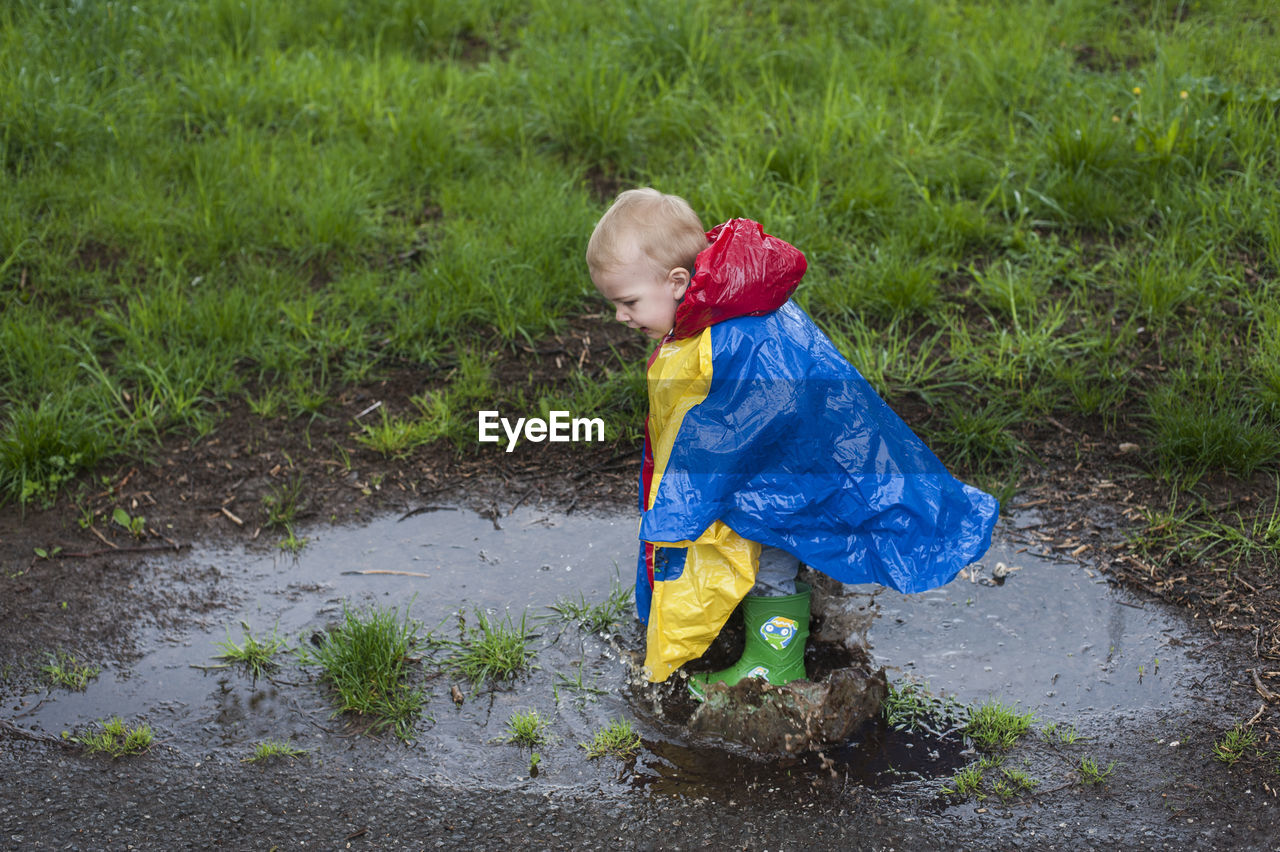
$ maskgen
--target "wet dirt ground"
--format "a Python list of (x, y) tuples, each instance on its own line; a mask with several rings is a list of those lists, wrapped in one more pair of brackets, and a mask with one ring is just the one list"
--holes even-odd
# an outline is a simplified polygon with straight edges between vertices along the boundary
[[(444, 377), (407, 366), (380, 382), (339, 392), (321, 419), (263, 422), (233, 405), (216, 431), (199, 442), (169, 439), (148, 460), (94, 471), (49, 509), (4, 507), (0, 520), (0, 848), (743, 848), (748, 849), (1277, 848), (1276, 775), (1270, 761), (1224, 766), (1210, 756), (1215, 739), (1244, 719), (1265, 734), (1276, 726), (1269, 700), (1280, 600), (1266, 577), (1153, 563), (1125, 540), (1160, 490), (1142, 470), (1094, 423), (1069, 421), (1020, 436), (1039, 462), (1024, 471), (989, 558), (944, 589), (909, 599), (868, 589), (823, 585), (821, 625), (829, 642), (863, 637), (892, 682), (916, 681), (964, 701), (1001, 700), (1038, 715), (1033, 731), (1004, 758), (1040, 783), (1009, 802), (939, 795), (956, 771), (980, 757), (956, 739), (895, 731), (877, 720), (821, 755), (764, 760), (690, 734), (629, 683), (625, 659), (642, 644), (634, 621), (607, 638), (540, 621), (535, 670), (509, 689), (452, 704), (447, 675), (420, 672), (431, 699), (413, 744), (360, 735), (333, 712), (313, 673), (291, 666), (266, 683), (211, 666), (218, 641), (272, 628), (293, 640), (338, 618), (344, 602), (407, 605), (427, 628), (449, 629), (448, 612), (476, 607), (542, 616), (558, 595), (579, 593), (592, 602), (632, 575), (638, 448), (625, 442), (475, 455), (434, 444), (405, 459), (385, 459), (355, 444), (359, 414), (377, 401), (394, 408)], [(563, 374), (562, 358), (590, 365), (644, 356), (640, 342), (603, 333), (585, 317), (546, 349), (510, 358), (511, 380)], [(145, 756), (110, 761), (81, 754), (58, 734), (114, 713), (152, 723), (160, 740)], [(528, 752), (496, 741), (512, 707), (552, 715), (556, 739), (531, 778)], [(577, 742), (605, 719), (631, 719), (645, 746), (634, 761), (586, 760)], [(293, 482), (302, 486), (295, 525), (309, 541), (295, 561), (277, 546), (284, 532), (268, 526), (263, 499)], [(38, 668), (60, 648), (104, 669), (84, 693), (47, 689)], [(266, 764), (243, 763), (249, 745), (267, 736), (292, 739), (308, 756)], [(1263, 500), (1275, 489), (1263, 479), (1220, 484), (1223, 497)], [(1082, 787), (1076, 767), (1084, 756), (1115, 768), (1105, 784)], [(556, 674), (581, 675), (604, 692), (578, 702)], [(137, 537), (110, 522), (116, 508), (146, 519)], [(1074, 745), (1041, 734), (1050, 723), (1079, 730)], [(389, 565), (427, 577), (342, 573)], [(907, 401), (902, 413), (912, 423), (930, 415)], [(996, 585), (995, 562), (1019, 568)]]
[[(633, 620), (602, 636), (551, 619), (549, 606), (565, 595), (595, 603), (632, 576), (635, 517), (624, 508), (597, 505), (589, 512), (534, 498), (486, 510), (433, 502), (431, 512), (380, 514), (359, 524), (302, 524), (308, 543), (296, 558), (276, 548), (276, 535), (209, 540), (176, 553), (140, 552), (11, 563), (3, 583), (7, 676), (0, 690), (0, 846), (31, 848), (515, 848), (1274, 848), (1279, 830), (1272, 775), (1231, 771), (1211, 758), (1213, 740), (1258, 707), (1253, 687), (1238, 676), (1247, 649), (1182, 611), (1112, 586), (1096, 570), (1053, 549), (1037, 506), (1009, 511), (986, 558), (950, 585), (920, 596), (821, 582), (818, 635), (863, 646), (894, 683), (913, 680), (968, 704), (996, 699), (1037, 715), (1035, 727), (1004, 759), (1039, 782), (1034, 791), (1010, 800), (947, 797), (940, 791), (959, 768), (979, 758), (956, 737), (894, 731), (879, 719), (866, 724), (846, 743), (797, 758), (762, 757), (691, 734), (628, 666), (643, 640)], [(468, 683), (425, 663), (419, 676), (431, 695), (413, 743), (363, 735), (333, 708), (314, 672), (289, 664), (269, 681), (214, 667), (218, 641), (242, 636), (241, 622), (300, 642), (340, 618), (344, 606), (404, 606), (430, 630), (456, 633), (456, 612), (525, 615), (535, 626), (536, 668), (506, 689), (471, 692)], [(80, 754), (57, 739), (112, 714), (150, 723), (159, 741), (147, 755), (112, 761)], [(84, 692), (44, 688), (32, 674), (44, 650), (70, 648), (104, 665)], [(631, 720), (644, 742), (635, 760), (587, 759), (579, 744), (608, 720)], [(529, 772), (530, 752), (501, 742), (510, 713), (532, 708), (554, 721), (535, 777)], [(299, 760), (245, 764), (254, 742), (284, 738), (309, 752)], [(1075, 768), (1084, 756), (1115, 768), (1105, 785), (1082, 786)], [(1041, 732), (1053, 722), (1082, 736), (1070, 745)], [(468, 693), (460, 707), (450, 697), (455, 683)], [(993, 580), (997, 563), (1013, 571)]]

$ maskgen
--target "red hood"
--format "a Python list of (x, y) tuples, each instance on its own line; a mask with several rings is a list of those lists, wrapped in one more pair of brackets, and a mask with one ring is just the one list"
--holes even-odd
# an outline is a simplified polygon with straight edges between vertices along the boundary
[(695, 272), (685, 296), (677, 309), (672, 337), (676, 340), (694, 336), (710, 325), (735, 317), (768, 313), (782, 306), (794, 291), (807, 268), (805, 257), (800, 251), (786, 242), (766, 234), (759, 223), (740, 218), (730, 220), (706, 233), (710, 245), (697, 256)]

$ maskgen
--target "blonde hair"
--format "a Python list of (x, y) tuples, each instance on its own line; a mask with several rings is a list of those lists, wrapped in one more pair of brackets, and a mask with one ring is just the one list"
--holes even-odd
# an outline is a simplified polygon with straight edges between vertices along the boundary
[(674, 267), (692, 268), (696, 257), (708, 244), (701, 220), (684, 199), (646, 187), (622, 192), (597, 223), (590, 238), (586, 253), (587, 264), (591, 270), (609, 270), (633, 260), (637, 254), (655, 267), (655, 272), (663, 276)]

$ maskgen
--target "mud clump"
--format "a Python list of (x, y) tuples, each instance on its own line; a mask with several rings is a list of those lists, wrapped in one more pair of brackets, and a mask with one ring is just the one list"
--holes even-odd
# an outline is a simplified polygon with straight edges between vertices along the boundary
[(847, 741), (863, 722), (877, 714), (886, 696), (887, 686), (883, 668), (874, 673), (853, 667), (834, 669), (818, 681), (798, 680), (782, 686), (773, 685), (762, 679), (747, 678), (732, 686), (721, 683), (709, 685), (704, 703), (695, 710), (688, 723), (691, 730), (741, 743), (761, 752), (797, 753)]
[[(761, 679), (747, 678), (734, 685), (714, 682), (708, 686), (704, 703), (691, 699), (683, 672), (661, 684), (647, 683), (641, 673), (641, 652), (633, 654), (632, 694), (637, 704), (667, 723), (682, 726), (698, 738), (742, 745), (760, 754), (796, 754), (847, 743), (864, 723), (878, 714), (888, 691), (884, 668), (874, 671), (867, 650), (867, 632), (879, 610), (873, 594), (849, 594), (839, 583), (807, 571), (804, 579), (814, 587), (809, 642), (804, 656), (808, 678), (778, 686)], [(740, 657), (744, 643), (741, 613), (735, 612), (701, 660), (692, 669), (716, 672)]]

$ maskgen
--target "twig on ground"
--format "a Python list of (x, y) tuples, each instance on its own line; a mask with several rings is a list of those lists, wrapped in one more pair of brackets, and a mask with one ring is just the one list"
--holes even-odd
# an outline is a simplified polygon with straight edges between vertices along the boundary
[(1248, 669), (1249, 672), (1252, 677), (1255, 687), (1259, 695), (1268, 703), (1274, 702), (1280, 699), (1280, 695), (1270, 690), (1263, 685), (1256, 669)]
[(380, 569), (366, 569), (364, 570), (354, 570), (340, 572), (344, 575), (360, 575), (381, 574), (388, 575), (409, 576), (425, 578), (431, 578), (427, 573)]
[(112, 544), (109, 549), (102, 549), (85, 552), (59, 552), (55, 558), (89, 558), (109, 554), (130, 553), (165, 552), (180, 550), (191, 545), (187, 544), (173, 543), (169, 545), (156, 545), (129, 547), (122, 548)]
[(118, 546), (113, 543), (104, 536), (96, 527), (91, 524), (88, 528), (91, 532), (112, 549), (118, 549)]

